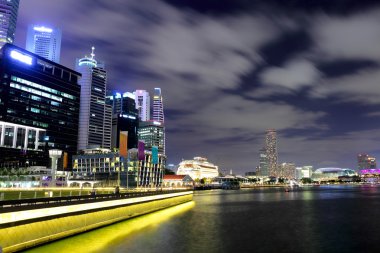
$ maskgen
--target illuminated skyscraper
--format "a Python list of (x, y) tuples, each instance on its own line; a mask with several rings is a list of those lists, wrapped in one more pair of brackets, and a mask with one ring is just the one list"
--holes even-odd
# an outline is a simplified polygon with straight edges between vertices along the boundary
[(278, 164), (277, 143), (276, 130), (274, 129), (268, 129), (266, 132), (266, 151), (268, 164), (268, 168), (269, 176), (273, 176), (277, 177), (279, 176), (278, 169)]
[(112, 133), (111, 144), (112, 148), (120, 148), (120, 132), (127, 132), (127, 149), (137, 148), (138, 142), (138, 130), (139, 124), (138, 111), (135, 105), (135, 97), (131, 92), (120, 93), (116, 92), (116, 93), (107, 96), (107, 102), (105, 103), (112, 105), (113, 110), (112, 123)]
[(267, 153), (265, 148), (261, 148), (259, 152), (260, 157), (259, 160), (259, 176), (269, 176), (268, 169), (268, 164)]
[(156, 121), (160, 122), (164, 122), (164, 116), (163, 105), (163, 101), (161, 93), (161, 88), (154, 88), (153, 107), (153, 120)]
[(372, 157), (367, 154), (358, 154), (358, 170), (369, 169), (373, 169), (377, 168), (376, 159), (375, 157)]
[(50, 28), (42, 26), (30, 25), (28, 27), (26, 42), (26, 50), (27, 50), (52, 61), (59, 63), (60, 59), (61, 37), (61, 30), (56, 28)]
[(149, 121), (150, 119), (150, 97), (148, 92), (144, 90), (137, 90), (133, 93), (135, 96), (136, 109), (138, 110), (140, 121)]
[(92, 49), (91, 57), (84, 56), (84, 58), (77, 60), (76, 67), (77, 71), (82, 74), (82, 78), (78, 81), (81, 86), (80, 109), (78, 143), (78, 150), (82, 150), (91, 147), (111, 148), (112, 109), (112, 106), (106, 103), (106, 90), (107, 74), (103, 64), (99, 64), (94, 58), (94, 46)]
[(19, 0), (0, 0), (0, 49), (5, 43), (9, 43), (13, 44), (14, 40), (17, 20), (17, 16), (19, 5)]

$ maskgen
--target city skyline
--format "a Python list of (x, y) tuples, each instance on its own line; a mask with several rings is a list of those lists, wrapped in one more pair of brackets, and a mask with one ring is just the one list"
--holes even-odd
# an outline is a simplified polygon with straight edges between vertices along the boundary
[[(15, 44), (24, 47), (27, 26), (34, 23), (63, 28), (61, 64), (74, 69), (75, 60), (94, 45), (99, 56), (107, 65), (108, 87), (122, 92), (144, 89), (150, 92), (156, 87), (161, 87), (164, 94), (166, 135), (167, 141), (166, 149), (169, 163), (179, 163), (182, 158), (188, 159), (195, 156), (204, 156), (217, 165), (242, 173), (254, 169), (259, 163), (258, 151), (262, 146), (266, 129), (275, 128), (278, 134), (279, 162), (295, 162), (297, 166), (312, 165), (316, 167), (339, 167), (356, 168), (357, 153), (369, 153), (376, 157), (380, 154), (378, 144), (380, 123), (378, 82), (380, 78), (379, 5), (376, 1), (334, 1), (318, 1), (292, 1), (293, 5), (274, 0), (250, 3), (246, 1), (224, 1), (220, 4), (183, 1), (124, 2), (88, 1), (59, 1), (49, 2), (37, 1), (21, 1), (17, 26)], [(108, 22), (95, 22), (100, 15)]]

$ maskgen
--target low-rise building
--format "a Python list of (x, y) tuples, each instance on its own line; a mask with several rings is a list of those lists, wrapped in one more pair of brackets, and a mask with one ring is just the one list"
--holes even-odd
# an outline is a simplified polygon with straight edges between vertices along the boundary
[(163, 179), (163, 183), (162, 185), (163, 187), (182, 188), (188, 188), (193, 187), (194, 183), (194, 180), (188, 175), (164, 175)]

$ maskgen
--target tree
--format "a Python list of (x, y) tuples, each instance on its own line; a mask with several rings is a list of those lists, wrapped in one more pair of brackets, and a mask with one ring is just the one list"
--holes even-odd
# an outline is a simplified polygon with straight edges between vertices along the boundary
[(176, 173), (171, 170), (166, 168), (165, 169), (165, 173), (164, 171), (165, 175), (173, 175)]

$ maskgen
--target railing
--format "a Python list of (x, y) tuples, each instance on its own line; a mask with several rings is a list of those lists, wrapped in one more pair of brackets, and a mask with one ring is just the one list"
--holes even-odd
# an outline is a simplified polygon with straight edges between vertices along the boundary
[(121, 199), (141, 197), (148, 196), (181, 192), (188, 191), (186, 190), (157, 190), (159, 191), (138, 192), (126, 193), (122, 193), (91, 195), (72, 196), (58, 197), (53, 197), (37, 198), (29, 199), (7, 200), (0, 201), (0, 213), (33, 209), (52, 207), (60, 206), (65, 205), (72, 205), (77, 204), (97, 202), (114, 200)]

